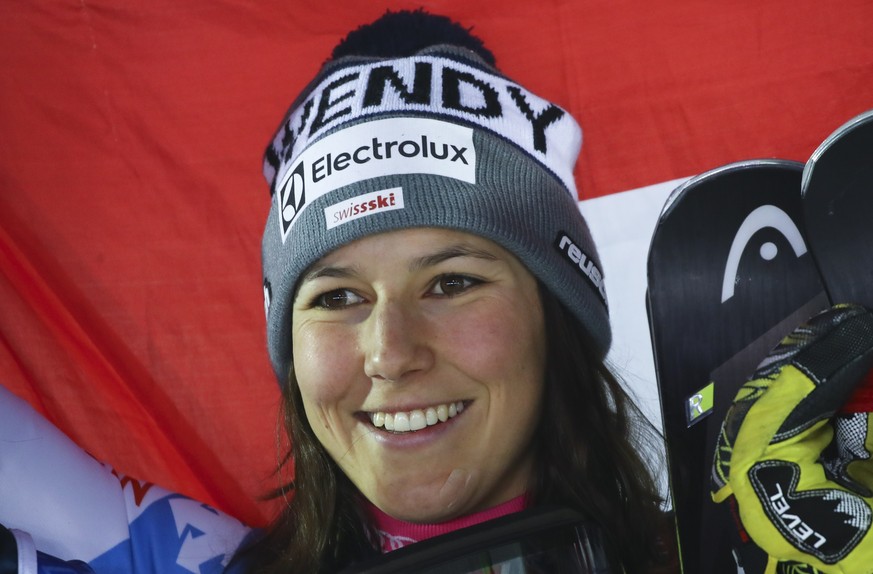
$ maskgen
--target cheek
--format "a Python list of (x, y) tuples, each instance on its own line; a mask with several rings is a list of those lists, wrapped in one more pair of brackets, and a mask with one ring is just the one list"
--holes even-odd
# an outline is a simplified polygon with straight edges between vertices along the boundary
[(314, 407), (321, 409), (329, 409), (339, 403), (350, 392), (356, 375), (363, 370), (356, 358), (354, 345), (350, 343), (348, 336), (340, 336), (328, 329), (303, 329), (295, 331), (292, 338), (293, 344), (293, 357), (295, 374), (307, 412), (310, 416)]
[(506, 306), (500, 304), (498, 309), (483, 309), (481, 313), (468, 314), (452, 328), (443, 331), (441, 338), (456, 360), (457, 364), (464, 365), (475, 378), (485, 381), (533, 381), (536, 385), (544, 372), (545, 350), (545, 338), (541, 312), (537, 309), (520, 312), (506, 312)]

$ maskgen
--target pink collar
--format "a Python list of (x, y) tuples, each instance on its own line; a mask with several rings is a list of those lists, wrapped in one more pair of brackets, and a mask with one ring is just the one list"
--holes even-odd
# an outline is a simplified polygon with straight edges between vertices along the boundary
[(497, 506), (476, 513), (439, 523), (415, 523), (399, 520), (388, 515), (369, 502), (365, 502), (366, 508), (373, 520), (375, 528), (379, 536), (383, 553), (391, 551), (419, 541), (483, 522), (525, 509), (528, 505), (528, 495), (521, 495)]

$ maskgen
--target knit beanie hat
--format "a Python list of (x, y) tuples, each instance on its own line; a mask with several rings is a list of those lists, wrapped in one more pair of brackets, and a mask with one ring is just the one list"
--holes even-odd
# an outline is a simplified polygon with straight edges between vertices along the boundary
[(588, 228), (578, 208), (573, 169), (581, 144), (581, 130), (570, 114), (502, 75), (495, 69), (493, 56), (466, 29), (444, 17), (419, 11), (391, 13), (349, 34), (291, 106), (265, 153), (264, 174), (271, 187), (272, 203), (262, 242), (265, 305), (269, 356), (281, 386), (285, 386), (291, 364), (291, 312), (297, 281), (311, 264), (342, 245), (376, 233), (415, 227), (432, 227), (465, 231), (492, 240), (515, 255), (582, 322), (593, 348), (601, 358), (607, 353), (611, 338), (601, 266)]

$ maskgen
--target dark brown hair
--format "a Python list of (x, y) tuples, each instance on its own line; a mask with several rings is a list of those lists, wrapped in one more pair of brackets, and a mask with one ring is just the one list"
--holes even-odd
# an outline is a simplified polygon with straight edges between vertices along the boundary
[[(647, 572), (660, 560), (658, 539), (664, 520), (660, 507), (662, 502), (653, 475), (660, 469), (655, 466), (664, 463), (660, 435), (648, 421), (604, 362), (592, 353), (593, 346), (587, 343), (584, 329), (557, 299), (541, 287), (547, 337), (547, 352), (544, 409), (535, 440), (538, 458), (530, 491), (533, 503), (567, 506), (583, 513), (602, 528), (610, 555), (622, 564), (627, 574)], [(646, 464), (643, 452), (653, 465)]]
[[(657, 451), (657, 435), (612, 373), (593, 352), (580, 323), (548, 290), (540, 286), (548, 340), (544, 408), (548, 416), (542, 416), (535, 437), (537, 464), (529, 492), (533, 504), (557, 504), (578, 510), (602, 527), (609, 554), (622, 563), (627, 574), (647, 572), (656, 559), (660, 518), (658, 490), (639, 449)], [(290, 450), (279, 469), (294, 465), (294, 479), (273, 494), (290, 499), (280, 515), (261, 537), (237, 554), (231, 565), (243, 562), (251, 573), (329, 573), (376, 553), (374, 534), (361, 510), (360, 495), (317, 440), (305, 416), (299, 390), (292, 371), (284, 393), (284, 426), (291, 439)]]

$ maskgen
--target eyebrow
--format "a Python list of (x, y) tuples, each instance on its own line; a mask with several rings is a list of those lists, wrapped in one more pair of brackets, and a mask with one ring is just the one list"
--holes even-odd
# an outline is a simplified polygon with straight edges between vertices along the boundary
[(417, 271), (443, 262), (456, 257), (472, 257), (492, 261), (499, 259), (494, 254), (487, 251), (478, 249), (462, 244), (458, 244), (450, 246), (435, 253), (418, 258), (412, 261), (409, 267), (410, 271)]
[[(487, 251), (460, 244), (449, 246), (434, 253), (417, 258), (411, 261), (408, 267), (410, 271), (417, 271), (434, 266), (451, 259), (459, 257), (472, 257), (490, 261), (498, 260), (497, 256)], [(340, 266), (324, 265), (313, 268), (302, 277), (300, 284), (323, 277), (340, 278), (346, 278), (354, 276), (358, 273), (355, 266)]]

